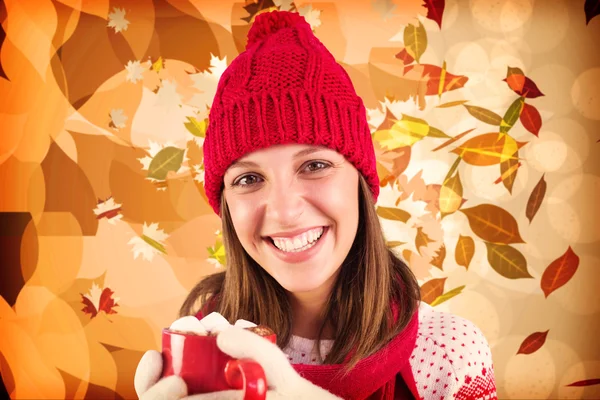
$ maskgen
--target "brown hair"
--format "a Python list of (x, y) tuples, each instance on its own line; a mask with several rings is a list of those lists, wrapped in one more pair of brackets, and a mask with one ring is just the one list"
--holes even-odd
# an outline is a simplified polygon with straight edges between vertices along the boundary
[[(359, 200), (360, 216), (357, 234), (352, 247), (343, 263), (324, 311), (324, 320), (332, 325), (335, 338), (334, 344), (323, 363), (340, 365), (351, 352), (347, 372), (360, 360), (378, 351), (406, 327), (417, 308), (420, 300), (420, 291), (417, 281), (409, 267), (387, 248), (368, 184), (360, 174)], [(286, 290), (246, 253), (236, 235), (226, 203), (222, 195), (221, 203), (224, 244), (227, 256), (227, 271), (211, 275), (203, 279), (193, 288), (180, 309), (180, 316), (195, 314), (199, 306), (204, 315), (216, 310), (231, 322), (241, 318), (269, 326), (278, 334), (278, 346), (285, 348), (291, 336), (292, 314)], [(391, 306), (392, 302), (398, 306), (398, 318), (394, 321)], [(318, 334), (320, 340), (325, 323)]]

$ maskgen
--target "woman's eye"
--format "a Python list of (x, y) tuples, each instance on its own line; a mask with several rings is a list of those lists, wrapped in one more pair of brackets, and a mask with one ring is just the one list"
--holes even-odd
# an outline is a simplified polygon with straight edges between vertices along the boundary
[(233, 186), (249, 186), (257, 183), (260, 182), (260, 178), (258, 176), (254, 175), (246, 175), (239, 178), (235, 181), (234, 180)]
[(328, 164), (323, 162), (317, 161), (313, 161), (306, 165), (305, 169), (309, 172), (316, 172), (320, 170), (328, 168), (329, 166)]

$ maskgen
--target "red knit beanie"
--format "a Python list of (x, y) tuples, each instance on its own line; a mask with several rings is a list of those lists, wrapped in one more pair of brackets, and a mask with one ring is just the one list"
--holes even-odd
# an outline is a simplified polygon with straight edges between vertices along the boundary
[(375, 201), (379, 193), (379, 182), (376, 169), (376, 161), (370, 131), (366, 119), (366, 111), (361, 98), (356, 93), (349, 76), (320, 41), (314, 35), (309, 24), (297, 13), (274, 11), (258, 15), (249, 32), (246, 50), (236, 57), (221, 76), (209, 116), (209, 125), (204, 143), (205, 192), (214, 211), (220, 215), (220, 198), (223, 187), (223, 177), (227, 169), (233, 162), (247, 154), (273, 145), (294, 143), (324, 146), (337, 151), (356, 167), (369, 184)]

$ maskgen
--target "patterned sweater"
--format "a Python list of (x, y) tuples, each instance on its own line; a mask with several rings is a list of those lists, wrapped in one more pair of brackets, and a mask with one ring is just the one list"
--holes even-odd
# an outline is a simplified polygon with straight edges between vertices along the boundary
[[(471, 322), (458, 316), (437, 311), (426, 303), (421, 303), (418, 312), (418, 326), (415, 330), (416, 335), (406, 335), (394, 343), (395, 349), (393, 354), (399, 354), (397, 349), (411, 345), (413, 350), (404, 352), (410, 355), (407, 368), (402, 368), (395, 364), (398, 369), (395, 383), (392, 390), (378, 390), (372, 394), (355, 396), (353, 391), (342, 393), (343, 398), (391, 398), (395, 399), (408, 398), (444, 400), (449, 399), (497, 399), (491, 352), (487, 342), (481, 331)], [(308, 370), (303, 375), (311, 381), (310, 372), (318, 368), (319, 360), (318, 354), (313, 350), (314, 341), (294, 336), (284, 351), (298, 371)], [(322, 344), (323, 356), (326, 356), (333, 342), (325, 340)], [(324, 388), (339, 395), (335, 389), (321, 383)], [(383, 358), (388, 359), (390, 354), (386, 353)], [(398, 383), (399, 378), (404, 383)]]

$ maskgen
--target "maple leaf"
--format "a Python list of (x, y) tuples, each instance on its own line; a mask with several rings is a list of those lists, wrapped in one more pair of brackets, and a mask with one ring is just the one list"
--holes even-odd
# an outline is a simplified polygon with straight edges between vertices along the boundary
[(112, 109), (109, 114), (111, 120), (109, 124), (109, 127), (118, 130), (125, 127), (128, 117), (124, 115), (124, 111), (121, 109)]
[(102, 202), (102, 201), (99, 202), (97, 207), (93, 210), (98, 220), (106, 218), (109, 224), (114, 225), (116, 221), (121, 220), (122, 216), (119, 212), (121, 211), (121, 204), (116, 203), (112, 197), (109, 197), (106, 201)]
[(221, 76), (227, 68), (227, 57), (220, 58), (211, 54), (210, 67), (205, 71), (189, 75), (194, 82), (192, 87), (199, 90), (202, 93), (197, 93), (192, 96), (188, 103), (190, 105), (198, 108), (202, 110), (211, 106), (215, 95), (219, 80)]
[[(148, 155), (138, 159), (142, 165), (142, 170), (148, 171), (154, 157), (164, 149), (168, 147), (178, 147), (172, 142), (167, 142), (162, 145), (151, 140), (150, 139), (149, 144)], [(183, 157), (182, 163), (179, 169), (174, 174), (182, 174), (189, 171), (188, 161), (189, 162), (187, 145), (186, 146)], [(157, 189), (162, 191), (166, 190), (166, 186), (162, 184), (166, 181), (162, 179), (156, 179), (147, 175), (145, 178), (155, 184)]]
[(94, 282), (92, 286), (87, 294), (81, 294), (84, 307), (82, 311), (90, 316), (90, 318), (94, 318), (102, 311), (108, 314), (116, 314), (115, 306), (118, 306), (118, 298), (114, 298), (111, 296), (115, 293), (110, 288), (106, 287), (102, 289)]
[(137, 236), (131, 239), (128, 244), (133, 245), (134, 261), (141, 254), (143, 259), (150, 261), (152, 261), (155, 254), (161, 253), (166, 254), (166, 250), (163, 242), (169, 237), (163, 230), (158, 228), (158, 223), (152, 223), (148, 226), (144, 221), (142, 236)]
[(114, 28), (116, 33), (127, 30), (128, 26), (130, 22), (124, 17), (126, 13), (124, 9), (113, 7), (113, 12), (108, 15), (108, 27)]
[(298, 13), (305, 18), (306, 22), (308, 22), (311, 27), (313, 31), (321, 25), (320, 15), (322, 10), (313, 9), (311, 4), (299, 8)]
[(126, 81), (133, 83), (135, 83), (139, 80), (143, 80), (143, 72), (145, 71), (146, 67), (142, 65), (139, 60), (133, 61), (130, 60), (125, 66), (127, 72)]
[(161, 82), (161, 85), (156, 94), (157, 96), (157, 104), (162, 106), (166, 108), (170, 111), (181, 107), (182, 100), (181, 96), (177, 91), (177, 84), (175, 81), (165, 80)]
[(274, 5), (278, 7), (280, 11), (291, 11), (295, 9), (295, 5), (293, 1), (294, 0), (273, 0)]
[(200, 183), (204, 183), (205, 176), (205, 172), (203, 162), (202, 164), (194, 166), (194, 172), (197, 174), (194, 176), (194, 180)]
[(215, 266), (215, 268), (219, 268), (226, 265), (226, 258), (225, 249), (224, 245), (222, 241), (222, 234), (218, 229), (215, 233), (217, 237), (216, 236), (216, 241), (214, 246), (206, 248), (209, 253), (209, 257), (207, 261)]
[(240, 18), (248, 23), (252, 22), (254, 17), (260, 12), (264, 10), (272, 7), (276, 7), (275, 3), (271, 0), (246, 0), (243, 8), (249, 13), (248, 17)]

